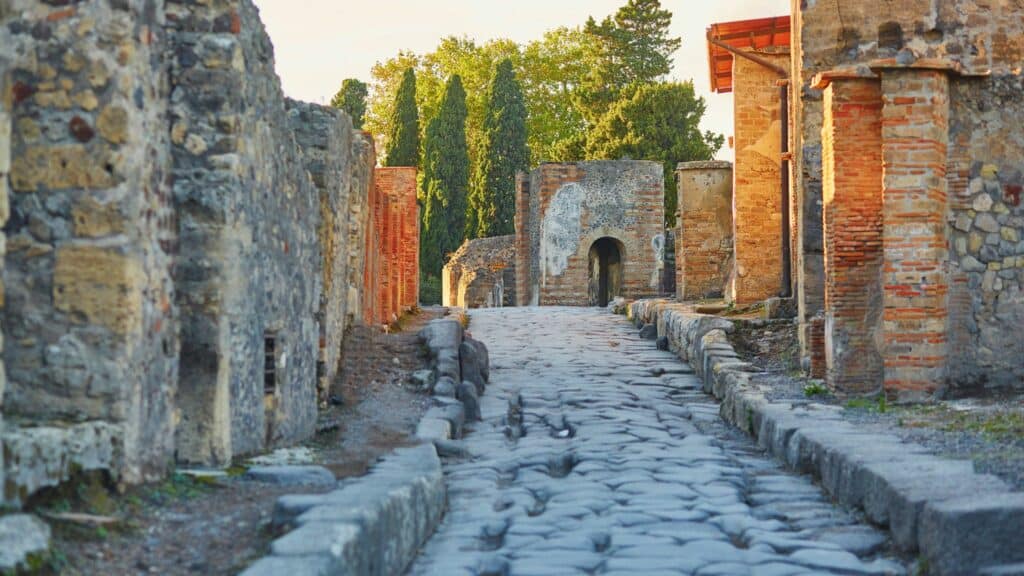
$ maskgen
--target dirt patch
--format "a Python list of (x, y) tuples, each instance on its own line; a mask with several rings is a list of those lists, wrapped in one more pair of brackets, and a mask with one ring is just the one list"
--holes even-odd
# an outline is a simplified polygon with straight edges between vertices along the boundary
[[(115, 494), (100, 477), (75, 483), (40, 497), (29, 510), (48, 518), (54, 529), (54, 553), (38, 573), (80, 575), (105, 574), (201, 574), (205, 575), (236, 574), (265, 553), (276, 535), (269, 525), (276, 498), (288, 493), (317, 493), (328, 489), (308, 487), (283, 487), (244, 480), (244, 460), (221, 476), (196, 478), (178, 472), (162, 483), (130, 488), (122, 494)], [(445, 313), (441, 308), (430, 308), (405, 318), (388, 333), (364, 327), (353, 328), (343, 349), (343, 367), (331, 390), (334, 404), (321, 411), (317, 435), (305, 444), (313, 461), (333, 471), (338, 478), (362, 475), (379, 458), (397, 446), (407, 445), (423, 412), (430, 406), (430, 398), (410, 385), (410, 373), (423, 367), (424, 360), (416, 334), (426, 322)], [(81, 513), (116, 519), (116, 523), (102, 525), (79, 518), (74, 522), (53, 520), (66, 513)]]
[(753, 364), (764, 371), (779, 372), (795, 376), (800, 376), (800, 350), (796, 325), (790, 320), (740, 320), (734, 322), (735, 330), (727, 336), (740, 358)]

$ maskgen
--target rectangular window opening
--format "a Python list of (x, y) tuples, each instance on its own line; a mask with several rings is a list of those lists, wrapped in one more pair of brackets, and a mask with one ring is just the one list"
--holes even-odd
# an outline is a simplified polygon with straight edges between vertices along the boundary
[(276, 372), (277, 366), (277, 357), (276, 352), (277, 338), (276, 333), (267, 330), (264, 334), (264, 391), (265, 395), (271, 395), (276, 392), (277, 382), (277, 376)]

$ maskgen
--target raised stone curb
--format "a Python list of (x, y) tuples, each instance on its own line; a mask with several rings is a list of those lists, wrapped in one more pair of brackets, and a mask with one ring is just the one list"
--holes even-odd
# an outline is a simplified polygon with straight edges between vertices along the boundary
[[(460, 322), (453, 318), (447, 317), (433, 320), (419, 333), (419, 338), (426, 348), (434, 383), (431, 392), (436, 398), (455, 397), (462, 403), (464, 410), (460, 416), (454, 419), (449, 411), (445, 416), (431, 415), (421, 426), (427, 440), (442, 434), (444, 426), (439, 420), (449, 420), (453, 429), (447, 433), (449, 437), (460, 438), (462, 423), (466, 420), (475, 421), (481, 419), (480, 400), (489, 379), (489, 355), (486, 347), (483, 343), (473, 339), (465, 332)], [(416, 379), (426, 381), (431, 379), (424, 375)], [(417, 435), (422, 437), (418, 429)]]
[(685, 306), (668, 300), (642, 300), (629, 305), (629, 316), (638, 327), (654, 323), (658, 336), (667, 337), (669, 349), (689, 363), (703, 382), (704, 390), (721, 400), (721, 416), (756, 439), (759, 445), (797, 471), (814, 475), (831, 495), (845, 505), (861, 508), (872, 522), (890, 528), (895, 544), (907, 552), (919, 551), (937, 576), (981, 573), (1024, 561), (1024, 493), (1015, 493), (995, 476), (975, 473), (971, 462), (943, 459), (926, 453), (923, 448), (886, 435), (866, 433), (841, 418), (841, 408), (812, 402), (770, 402), (764, 392), (768, 392), (750, 378), (759, 369), (740, 359), (726, 337), (734, 323), (724, 318), (693, 313)]
[(432, 443), (396, 449), (373, 468), (369, 474), (341, 485), (337, 490), (322, 495), (292, 495), (279, 498), (274, 515), (275, 524), (296, 526), (292, 531), (272, 543), (272, 554), (243, 571), (243, 576), (304, 575), (372, 576), (402, 574), (441, 520), (446, 504), (446, 494), (440, 460)]

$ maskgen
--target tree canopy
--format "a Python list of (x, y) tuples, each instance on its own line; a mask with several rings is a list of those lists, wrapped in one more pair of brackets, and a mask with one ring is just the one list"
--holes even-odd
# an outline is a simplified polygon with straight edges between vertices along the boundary
[(428, 124), (424, 145), (422, 184), (423, 200), (423, 210), (421, 232), (421, 270), (424, 275), (439, 277), (447, 255), (457, 249), (464, 239), (467, 210), (467, 193), (469, 181), (469, 159), (466, 140), (466, 94), (459, 76), (454, 74), (447, 84), (436, 115)]
[(514, 230), (514, 209), (515, 173), (529, 169), (529, 152), (527, 141), (526, 109), (522, 92), (510, 59), (505, 59), (498, 64), (487, 98), (480, 154), (470, 196), (470, 212), (467, 218), (466, 236), (472, 238), (512, 234)]
[(389, 137), (386, 144), (384, 166), (419, 166), (420, 152), (419, 115), (416, 99), (417, 86), (414, 68), (407, 68), (403, 73), (402, 80), (397, 89), (389, 121)]
[(357, 79), (350, 78), (343, 81), (340, 89), (331, 100), (331, 106), (345, 112), (350, 116), (354, 128), (361, 129), (363, 125), (367, 105), (366, 100), (368, 92), (367, 85), (363, 82)]

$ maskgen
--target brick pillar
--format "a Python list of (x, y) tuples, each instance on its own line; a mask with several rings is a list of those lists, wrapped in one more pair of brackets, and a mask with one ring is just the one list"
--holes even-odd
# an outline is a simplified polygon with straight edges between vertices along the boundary
[(677, 166), (678, 204), (680, 212), (679, 227), (676, 236), (676, 295), (679, 300), (691, 300), (718, 297), (722, 297), (729, 272), (729, 264), (732, 260), (733, 241), (732, 196), (732, 164), (728, 162), (713, 161), (681, 163)]
[(529, 174), (520, 172), (516, 176), (515, 213), (515, 305), (520, 306), (526, 306), (530, 304), (529, 278), (531, 269), (530, 262), (530, 223), (529, 219), (530, 203), (530, 179)]
[(949, 93), (948, 79), (943, 71), (919, 70), (886, 70), (882, 75), (883, 110), (882, 115), (883, 190), (884, 228), (884, 339), (885, 389), (888, 394), (900, 399), (913, 399), (932, 393), (945, 379), (947, 351), (946, 332), (948, 280), (945, 264), (948, 257), (945, 216), (947, 204), (946, 164), (948, 143)]
[[(739, 305), (751, 304), (778, 295), (781, 285), (781, 229), (782, 211), (780, 162), (781, 144), (780, 90), (776, 83), (778, 76), (775, 72), (747, 59), (736, 57), (734, 61), (734, 133), (736, 153), (733, 192), (735, 279), (728, 294)], [(758, 54), (783, 67), (790, 65), (788, 55)]]
[[(827, 383), (840, 392), (861, 393), (875, 391), (881, 386), (883, 374), (882, 358), (876, 338), (881, 328), (882, 302), (881, 284), (882, 250), (882, 181), (881, 116), (882, 103), (880, 85), (876, 79), (843, 79), (834, 81), (824, 90), (824, 116), (822, 130), (823, 206), (825, 246), (825, 317), (824, 342)], [(820, 368), (812, 366), (812, 373), (820, 372)]]

